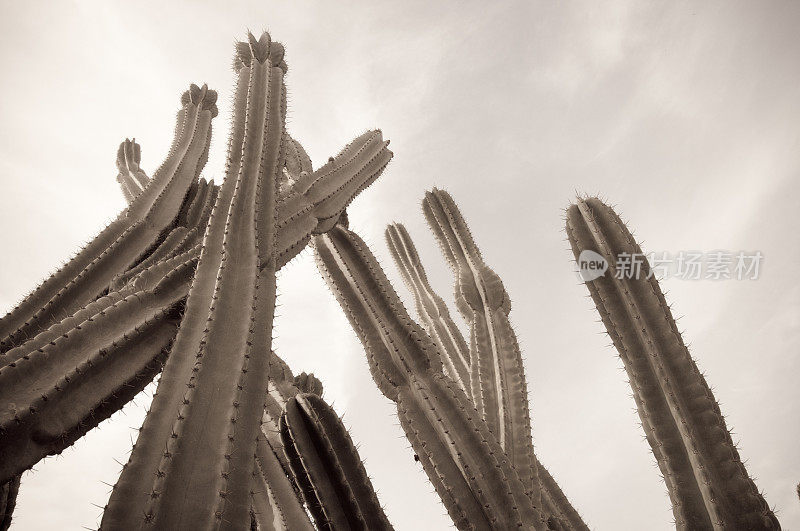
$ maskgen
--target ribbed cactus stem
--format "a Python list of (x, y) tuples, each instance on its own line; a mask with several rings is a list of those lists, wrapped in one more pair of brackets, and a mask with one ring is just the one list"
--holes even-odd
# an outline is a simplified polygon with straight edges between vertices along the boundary
[(73, 313), (102, 293), (115, 274), (135, 264), (174, 221), (190, 185), (195, 181), (206, 159), (211, 133), (211, 120), (216, 114), (216, 93), (193, 85), (182, 98), (183, 108), (179, 112), (175, 140), (166, 161), (149, 182), (147, 186), (125, 210), (71, 260), (38, 287), (7, 315), (0, 320), (0, 351), (5, 351), (25, 341), (64, 317)]
[(354, 330), (364, 346), (372, 376), (382, 393), (396, 402), (399, 386), (407, 384), (409, 374), (420, 374), (429, 369), (441, 371), (440, 355), (435, 344), (422, 328), (410, 317), (377, 261), (361, 238), (341, 225), (337, 225), (327, 233), (315, 237), (314, 242), (318, 267), (348, 318)]
[[(372, 130), (360, 135), (327, 163), (314, 172), (303, 170), (286, 195), (282, 197), (278, 206), (279, 228), (278, 245), (279, 251), (277, 265), (281, 267), (309, 242), (312, 235), (322, 233), (333, 227), (347, 206), (358, 193), (372, 183), (381, 174), (393, 155), (387, 148), (389, 141), (384, 141), (380, 130)], [(305, 162), (306, 155), (302, 155), (302, 168), (311, 169), (310, 162)], [(292, 141), (296, 151), (302, 149), (296, 142)]]
[(642, 251), (616, 213), (596, 198), (581, 199), (567, 210), (567, 232), (577, 261), (584, 249), (601, 254), (610, 267), (603, 276), (586, 283), (627, 370), (648, 439), (666, 477), (678, 527), (684, 529), (780, 529), (777, 520), (748, 474), (731, 439), (718, 405), (683, 341), (662, 292), (647, 263), (642, 263), (640, 276), (622, 274), (616, 259), (623, 253), (642, 256)]
[(458, 308), (470, 324), (472, 352), (470, 356), (473, 379), (473, 400), (519, 473), (535, 503), (539, 502), (539, 489), (532, 443), (527, 388), (521, 354), (508, 317), (511, 301), (498, 275), (486, 265), (457, 206), (451, 196), (445, 191), (435, 189), (427, 193), (423, 202), (423, 211), (428, 222), (456, 276), (456, 300)]
[(216, 190), (212, 183), (208, 185), (203, 178), (193, 184), (178, 217), (178, 225), (170, 231), (148, 256), (133, 267), (115, 276), (110, 283), (110, 289), (119, 289), (133, 278), (143, 271), (158, 263), (185, 252), (198, 244), (204, 234), (207, 223), (216, 195)]
[(435, 343), (409, 316), (377, 261), (362, 240), (353, 232), (340, 225), (314, 239), (318, 265), (366, 350), (371, 372), (380, 390), (397, 404), (401, 422), (427, 473), (457, 526), (465, 529), (477, 521), (476, 527), (491, 525), (505, 529), (519, 526), (536, 529), (543, 528), (542, 515), (527, 495), (529, 490), (522, 483), (505, 454), (466, 394), (448, 377), (444, 376)]
[(346, 429), (332, 408), (315, 394), (303, 393), (289, 400), (280, 424), (283, 443), (295, 478), (300, 486), (307, 505), (319, 529), (343, 529), (386, 530), (392, 528), (382, 509), (356, 449)]
[(443, 365), (448, 375), (464, 390), (468, 397), (472, 398), (470, 371), (469, 349), (463, 337), (452, 319), (448, 308), (444, 301), (432, 288), (420, 260), (415, 245), (403, 224), (395, 223), (387, 227), (385, 235), (389, 249), (405, 283), (413, 295), (417, 312), (426, 330), (439, 348)]

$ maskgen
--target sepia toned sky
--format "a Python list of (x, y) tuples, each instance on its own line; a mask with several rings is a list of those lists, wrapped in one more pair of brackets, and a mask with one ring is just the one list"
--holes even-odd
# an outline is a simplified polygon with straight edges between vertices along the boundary
[[(384, 175), (350, 207), (350, 226), (367, 240), (409, 307), (412, 301), (394, 268), (382, 237), (388, 222), (404, 222), (414, 238), (433, 285), (446, 300), (452, 301), (452, 276), (423, 220), (419, 201), (433, 185), (448, 190), (458, 202), (487, 263), (500, 275), (513, 301), (511, 316), (525, 358), (536, 452), (592, 529), (661, 530), (672, 529), (672, 514), (664, 485), (640, 426), (621, 363), (574, 271), (563, 228), (564, 209), (577, 193), (597, 194), (617, 207), (647, 251), (760, 251), (765, 256), (758, 280), (666, 280), (661, 283), (693, 355), (715, 393), (749, 470), (786, 529), (800, 529), (800, 504), (794, 489), (800, 478), (800, 249), (796, 232), (800, 222), (800, 4), (789, 0), (696, 2), (341, 2), (10, 2), (0, 1), (0, 196), (0, 313), (12, 306), (124, 208), (114, 165), (118, 142), (132, 136), (142, 145), (142, 168), (151, 173), (167, 153), (181, 94), (190, 83), (207, 83), (220, 94), (211, 156), (203, 175), (219, 182), (223, 174), (233, 80), (231, 61), (234, 40), (266, 29), (288, 49), (289, 129), (318, 165), (366, 128), (380, 127), (396, 155)], [(345, 419), (391, 521), (400, 530), (448, 529), (451, 523), (402, 433), (393, 404), (376, 390), (360, 345), (306, 250), (280, 272), (276, 350), (296, 372), (314, 372), (325, 385), (325, 397)], [(12, 530), (94, 528), (145, 412), (152, 388), (61, 455), (46, 459), (24, 475)]]

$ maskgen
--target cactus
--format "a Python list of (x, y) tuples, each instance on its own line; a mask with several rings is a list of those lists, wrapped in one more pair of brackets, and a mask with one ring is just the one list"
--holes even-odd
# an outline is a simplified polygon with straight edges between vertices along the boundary
[(196, 179), (206, 160), (211, 136), (211, 120), (217, 113), (215, 92), (192, 85), (182, 98), (182, 108), (178, 114), (175, 139), (166, 160), (128, 207), (96, 237), (61, 268), (46, 280), (0, 321), (0, 351), (5, 352), (89, 303), (106, 289), (114, 275), (136, 264), (173, 222), (190, 186)]
[(610, 266), (605, 275), (586, 283), (598, 311), (627, 371), (644, 431), (665, 480), (672, 503), (677, 529), (716, 529), (720, 528), (779, 529), (780, 525), (748, 474), (732, 441), (716, 400), (685, 345), (656, 279), (652, 276), (648, 263), (643, 263), (640, 278), (617, 274), (617, 257), (624, 253), (642, 256), (642, 251), (625, 225), (613, 210), (596, 198), (581, 199), (567, 210), (566, 229), (576, 260), (585, 249), (601, 254)]
[[(401, 424), (419, 459), (458, 528), (482, 527), (543, 529), (544, 523), (538, 496), (539, 483), (524, 485), (521, 477), (533, 478), (531, 471), (516, 468), (482, 415), (460, 385), (444, 373), (441, 354), (435, 341), (409, 316), (374, 256), (355, 233), (341, 225), (315, 238), (315, 249), (319, 267), (366, 350), (371, 372), (380, 390), (397, 404)], [(390, 245), (405, 231), (396, 227), (388, 231)], [(409, 257), (417, 256), (408, 239), (404, 238)]]
[(318, 529), (351, 529), (378, 530), (393, 529), (382, 509), (354, 445), (341, 421), (332, 409), (318, 395), (311, 393), (301, 393), (290, 399), (280, 420), (281, 436), (295, 480), (302, 491), (307, 506), (314, 517)]
[[(277, 271), (312, 241), (318, 266), (364, 346), (370, 371), (380, 391), (396, 404), (399, 420), (419, 461), (458, 529), (589, 529), (534, 452), (522, 355), (509, 319), (510, 299), (498, 275), (485, 263), (456, 204), (447, 192), (435, 189), (424, 196), (423, 212), (455, 276), (455, 305), (470, 327), (469, 342), (461, 335), (443, 299), (433, 291), (408, 231), (399, 223), (386, 230), (388, 247), (413, 298), (422, 325), (412, 320), (371, 251), (348, 225), (345, 207), (380, 175), (392, 156), (379, 130), (366, 131), (315, 171), (303, 146), (285, 131), (286, 100), (284, 47), (265, 34), (236, 44), (233, 115), (224, 182), (220, 186), (199, 177), (208, 155), (216, 92), (193, 84), (182, 97), (173, 144), (166, 159), (150, 178), (141, 168), (141, 145), (126, 138), (117, 151), (117, 180), (128, 205), (97, 237), (0, 320), (0, 531), (9, 527), (21, 475), (45, 456), (59, 453), (126, 404), (161, 372), (156, 394), (103, 515), (103, 529), (391, 529), (350, 436), (333, 409), (322, 400), (323, 385), (311, 372), (295, 375), (271, 347)], [(645, 432), (666, 481), (678, 529), (781, 528), (739, 460), (715, 400), (682, 341), (655, 279), (615, 279), (610, 275), (586, 283), (627, 370)], [(567, 211), (567, 231), (577, 258), (585, 248), (601, 253), (615, 271), (614, 252), (642, 252), (614, 212), (596, 199), (583, 199)]]
[(0, 485), (0, 531), (5, 531), (10, 527), (13, 511), (16, 504), (16, 499), (20, 483), (20, 477), (18, 474), (8, 481)]

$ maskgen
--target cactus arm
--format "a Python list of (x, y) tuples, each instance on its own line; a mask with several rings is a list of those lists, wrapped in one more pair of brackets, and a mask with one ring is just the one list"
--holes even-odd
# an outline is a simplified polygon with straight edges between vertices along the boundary
[(216, 112), (216, 93), (194, 86), (184, 96), (184, 107), (178, 114), (178, 133), (175, 144), (165, 163), (133, 203), (72, 259), (37, 288), (14, 309), (0, 320), (0, 350), (6, 351), (82, 307), (103, 291), (116, 273), (133, 265), (153, 244), (161, 234), (174, 220), (190, 185), (197, 177), (210, 141), (211, 121)]
[(403, 224), (395, 223), (387, 227), (385, 234), (390, 251), (405, 283), (414, 296), (416, 308), (426, 330), (440, 350), (442, 362), (447, 374), (464, 390), (468, 397), (472, 398), (470, 378), (469, 351), (464, 339), (451, 317), (444, 300), (433, 291), (412, 240)]
[[(520, 519), (525, 525), (540, 529), (543, 525), (541, 515), (528, 496), (526, 488), (483, 420), (467, 397), (450, 379), (443, 375), (434, 342), (408, 315), (375, 258), (357, 235), (339, 225), (314, 239), (318, 266), (351, 322), (366, 351), (372, 374), (380, 390), (389, 398), (397, 402), (402, 424), (411, 443), (418, 443), (417, 452), (428, 476), (436, 487), (455, 522), (464, 522), (463, 505), (470, 504), (482, 512), (484, 521), (512, 522)], [(498, 472), (482, 474), (468, 472), (482, 469), (489, 462)], [(420, 453), (434, 445), (441, 449), (429, 459)], [(434, 418), (428, 416), (432, 406), (435, 410)]]
[(179, 214), (178, 225), (169, 232), (166, 236), (150, 254), (133, 267), (116, 275), (109, 284), (110, 289), (115, 290), (119, 289), (140, 273), (157, 263), (175, 257), (199, 243), (204, 233), (215, 195), (214, 190), (201, 179), (190, 191)]
[(133, 184), (127, 176), (119, 175), (117, 179), (120, 185), (120, 189), (127, 203), (130, 204), (134, 200), (136, 196), (139, 191)]
[(139, 144), (133, 139), (126, 139), (119, 146), (117, 154), (117, 163), (118, 173), (117, 180), (123, 188), (127, 187), (129, 191), (134, 197), (140, 193), (148, 184), (150, 179), (140, 167), (141, 157), (141, 152)]
[(480, 392), (483, 413), (490, 428), (518, 471), (523, 482), (537, 505), (539, 497), (533, 448), (524, 367), (515, 334), (509, 322), (510, 300), (500, 279), (485, 263), (456, 204), (447, 192), (435, 189), (427, 194), (422, 204), (425, 216), (456, 274), (456, 296), (459, 308), (471, 323), (471, 342), (475, 349), (471, 359), (471, 370), (479, 375), (480, 389), (473, 389), (473, 396)]
[(17, 475), (8, 481), (0, 485), (0, 531), (7, 531), (11, 524), (13, 512), (16, 504), (16, 500), (19, 489), (21, 476)]
[(291, 136), (287, 135), (286, 157), (286, 161), (285, 165), (287, 172), (294, 182), (303, 177), (303, 173), (309, 174), (313, 171), (311, 159), (301, 144)]
[(193, 227), (199, 222), (206, 200), (214, 183), (210, 184), (203, 178), (201, 177), (191, 185), (177, 219), (177, 226)]
[(435, 344), (419, 325), (411, 319), (377, 261), (361, 239), (355, 233), (338, 225), (327, 233), (315, 237), (314, 242), (318, 267), (345, 313), (365, 349), (371, 374), (381, 392), (395, 402), (399, 386), (406, 382), (408, 373), (420, 373), (432, 367), (435, 372), (441, 370), (441, 363)]
[(299, 480), (307, 504), (319, 529), (362, 529), (375, 530), (392, 528), (382, 509), (354, 445), (341, 421), (333, 410), (315, 394), (301, 394), (287, 401), (285, 412), (281, 419), (281, 435), (293, 473)]
[(148, 176), (140, 169), (139, 165), (141, 158), (140, 146), (133, 140), (127, 139), (120, 144), (117, 155), (117, 167), (119, 172), (117, 178), (124, 195), (128, 203), (132, 203), (136, 196), (146, 187), (150, 180)]
[(283, 265), (308, 243), (313, 234), (319, 234), (332, 228), (347, 206), (357, 194), (372, 183), (381, 173), (391, 159), (392, 153), (387, 147), (389, 142), (383, 140), (381, 130), (374, 130), (366, 133), (358, 137), (345, 147), (337, 156), (313, 173), (304, 174), (292, 185), (290, 193), (281, 199), (278, 206), (278, 228), (280, 232), (278, 239), (278, 268)]
[(45, 456), (61, 451), (133, 397), (132, 389), (139, 390), (155, 375), (176, 332), (176, 321), (179, 304), (192, 277), (193, 265), (189, 263), (179, 266), (150, 291), (137, 292), (103, 307), (94, 315), (69, 330), (0, 369), (0, 402), (7, 405), (0, 413), (0, 477), (5, 478), (28, 469)]
[[(680, 517), (688, 528), (695, 528), (696, 522), (706, 527), (721, 528), (727, 526), (770, 529), (779, 529), (780, 525), (746, 471), (733, 444), (718, 405), (683, 341), (655, 278), (617, 278), (617, 257), (622, 252), (642, 254), (640, 248), (618, 216), (598, 199), (580, 199), (566, 214), (576, 260), (583, 249), (591, 249), (601, 254), (610, 265), (607, 274), (591, 283), (597, 289), (590, 292), (602, 305), (601, 315), (617, 345), (624, 363), (630, 366), (634, 392), (645, 405), (649, 394), (656, 394), (667, 407), (646, 411), (648, 425), (653, 427), (652, 438), (657, 444), (663, 432), (682, 443), (690, 467), (686, 471), (685, 462), (672, 463), (670, 453), (664, 452), (670, 468), (675, 468), (676, 483), (682, 485), (689, 480), (700, 493), (684, 499), (682, 490), (670, 496), (679, 500), (675, 520)], [(641, 276), (649, 276), (649, 267), (645, 262)], [(641, 364), (647, 370), (637, 370)], [(672, 441), (662, 445), (668, 448)]]

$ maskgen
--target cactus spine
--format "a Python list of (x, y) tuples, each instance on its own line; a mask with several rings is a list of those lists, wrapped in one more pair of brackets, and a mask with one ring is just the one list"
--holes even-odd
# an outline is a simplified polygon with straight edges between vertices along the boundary
[(600, 253), (610, 266), (606, 274), (586, 284), (627, 371), (644, 430), (666, 482), (672, 502), (677, 528), (682, 529), (779, 529), (780, 525), (748, 474), (731, 439), (718, 405), (683, 341), (656, 279), (651, 275), (648, 264), (644, 263), (640, 278), (617, 274), (617, 258), (622, 253), (642, 256), (641, 249), (615, 212), (596, 198), (581, 199), (567, 210), (566, 230), (576, 258), (586, 249)]

